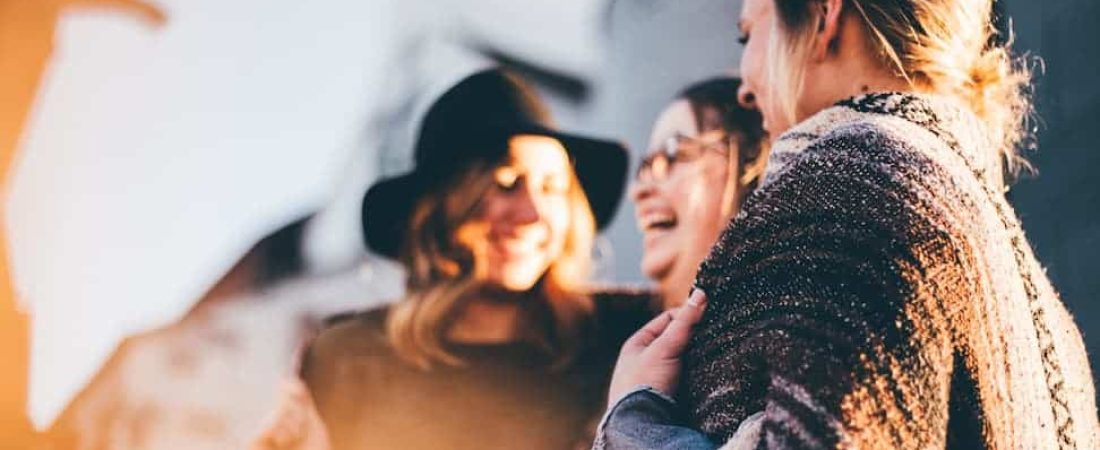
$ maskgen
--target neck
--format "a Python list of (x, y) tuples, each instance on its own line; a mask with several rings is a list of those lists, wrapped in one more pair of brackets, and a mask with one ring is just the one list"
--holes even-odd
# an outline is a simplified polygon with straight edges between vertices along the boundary
[(841, 44), (813, 63), (810, 72), (806, 74), (803, 95), (809, 101), (802, 105), (809, 114), (800, 114), (802, 120), (813, 113), (832, 106), (840, 101), (860, 95), (875, 92), (909, 92), (917, 90), (908, 80), (898, 74), (892, 64), (883, 61), (879, 56), (868, 50), (871, 37), (866, 35), (864, 28), (854, 16), (847, 16), (839, 39)]
[(669, 309), (677, 307), (686, 300), (694, 278), (695, 272), (695, 267), (692, 267), (690, 273), (673, 273), (659, 283), (658, 290), (661, 296), (663, 309)]
[(863, 77), (856, 78), (850, 83), (840, 84), (844, 88), (834, 93), (833, 98), (830, 104), (834, 104), (840, 101), (860, 95), (878, 92), (910, 92), (915, 90), (905, 79), (894, 75), (891, 73), (870, 73)]
[(519, 340), (519, 335), (521, 314), (522, 294), (500, 292), (480, 291), (464, 305), (461, 312), (446, 334), (449, 341), (460, 343), (505, 343)]
[(860, 69), (838, 68), (838, 73), (850, 73), (855, 75), (842, 80), (830, 77), (828, 82), (823, 81), (819, 84), (815, 98), (810, 109), (814, 111), (820, 111), (846, 99), (865, 94), (877, 92), (911, 92), (915, 90), (905, 79), (880, 69), (870, 69), (866, 68)]

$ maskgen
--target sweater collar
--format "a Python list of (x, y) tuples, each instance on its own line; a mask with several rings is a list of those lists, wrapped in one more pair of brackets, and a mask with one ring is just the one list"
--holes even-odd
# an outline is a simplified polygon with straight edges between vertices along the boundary
[(978, 178), (987, 183), (1000, 184), (1001, 170), (1000, 160), (987, 150), (992, 144), (987, 129), (978, 118), (965, 107), (946, 97), (929, 94), (882, 92), (862, 95), (843, 100), (801, 122), (779, 136), (773, 143), (762, 186), (768, 184), (795, 158), (815, 141), (844, 126), (874, 118), (898, 121), (925, 131), (941, 141), (962, 159)]

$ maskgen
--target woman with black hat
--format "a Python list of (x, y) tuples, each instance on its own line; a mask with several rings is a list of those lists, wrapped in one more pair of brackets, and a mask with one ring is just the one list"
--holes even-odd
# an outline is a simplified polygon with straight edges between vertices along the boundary
[(648, 296), (586, 293), (584, 285), (595, 231), (608, 224), (620, 199), (626, 174), (627, 152), (618, 144), (562, 134), (550, 128), (542, 103), (513, 76), (495, 69), (468, 77), (439, 98), (423, 120), (415, 153), (416, 170), (373, 185), (364, 198), (363, 221), (367, 243), (374, 251), (399, 260), (407, 270), (407, 296), (392, 306), (339, 319), (317, 337), (303, 360), (302, 377), (309, 389), (292, 388), (287, 396), (298, 411), (280, 413), (280, 422), (265, 435), (266, 448), (300, 448), (304, 441), (327, 441), (336, 449), (401, 448), (526, 448), (564, 449), (586, 444), (598, 416), (613, 360), (623, 339), (653, 314)]

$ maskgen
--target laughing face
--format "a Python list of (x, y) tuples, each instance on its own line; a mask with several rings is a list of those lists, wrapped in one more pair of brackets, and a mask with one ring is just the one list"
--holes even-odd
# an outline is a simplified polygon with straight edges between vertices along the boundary
[[(688, 101), (678, 100), (667, 108), (657, 120), (650, 141), (651, 155), (649, 164), (643, 168), (631, 191), (631, 197), (636, 206), (636, 222), (644, 237), (641, 269), (646, 276), (656, 281), (667, 306), (674, 306), (686, 298), (698, 267), (736, 209), (732, 206), (739, 195), (731, 190), (734, 176), (739, 171), (736, 144), (720, 130), (699, 130), (697, 124), (710, 122), (697, 119)], [(673, 158), (652, 158), (655, 151), (669, 153), (669, 146), (679, 142), (690, 147), (691, 151), (683, 151)], [(703, 108), (703, 114), (712, 113)]]
[(550, 266), (563, 252), (570, 224), (570, 191), (573, 178), (572, 171), (565, 149), (559, 141), (550, 137), (531, 135), (519, 135), (511, 138), (508, 160), (493, 171), (494, 184), (481, 200), (474, 216), (461, 225), (457, 231), (457, 240), (472, 251), (477, 262), (478, 278), (487, 285), (511, 291), (524, 291), (532, 288), (541, 278)]

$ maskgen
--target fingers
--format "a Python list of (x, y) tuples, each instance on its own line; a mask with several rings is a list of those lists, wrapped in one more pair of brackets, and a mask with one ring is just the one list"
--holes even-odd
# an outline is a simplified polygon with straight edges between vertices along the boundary
[(149, 26), (156, 27), (163, 27), (168, 21), (167, 15), (158, 5), (151, 3), (142, 1), (134, 2), (134, 9)]
[(155, 10), (150, 10), (145, 19), (150, 26), (157, 28), (164, 27), (168, 22), (168, 16), (158, 9), (153, 9)]
[[(707, 298), (706, 293), (702, 290), (697, 288), (693, 289), (689, 297), (685, 303), (686, 304), (701, 311), (707, 302)], [(701, 318), (701, 312), (700, 315)]]
[(145, 0), (96, 0), (82, 2), (100, 6), (114, 7), (143, 21), (148, 25), (155, 28), (163, 26), (167, 23), (168, 19), (167, 15), (157, 3)]
[(668, 326), (673, 320), (672, 315), (670, 311), (665, 311), (653, 319), (640, 329), (624, 343), (624, 347), (636, 348), (637, 347), (647, 347), (663, 333)]
[(292, 448), (293, 444), (301, 439), (301, 419), (297, 412), (283, 409), (269, 423), (260, 435), (255, 439), (250, 447), (251, 450), (272, 450)]
[(659, 357), (671, 359), (678, 358), (687, 344), (691, 335), (692, 328), (697, 324), (702, 317), (707, 299), (705, 294), (702, 290), (696, 289), (692, 293), (688, 300), (681, 306), (677, 308), (674, 317), (661, 334), (650, 345), (651, 351), (655, 352)]
[(280, 388), (282, 392), (298, 406), (305, 406), (313, 402), (307, 386), (301, 379), (294, 377), (296, 378), (290, 378), (283, 381)]
[(300, 379), (293, 378), (283, 381), (281, 385), (278, 403), (275, 410), (261, 433), (254, 441), (250, 449), (255, 450), (270, 450), (290, 448), (304, 437), (307, 420), (307, 414), (312, 405), (312, 400), (307, 387)]
[(298, 341), (292, 354), (288, 368), (288, 372), (284, 378), (301, 381), (300, 377), (302, 373), (302, 369), (305, 362), (309, 355), (313, 340), (312, 334), (306, 333), (306, 336), (299, 336)]

